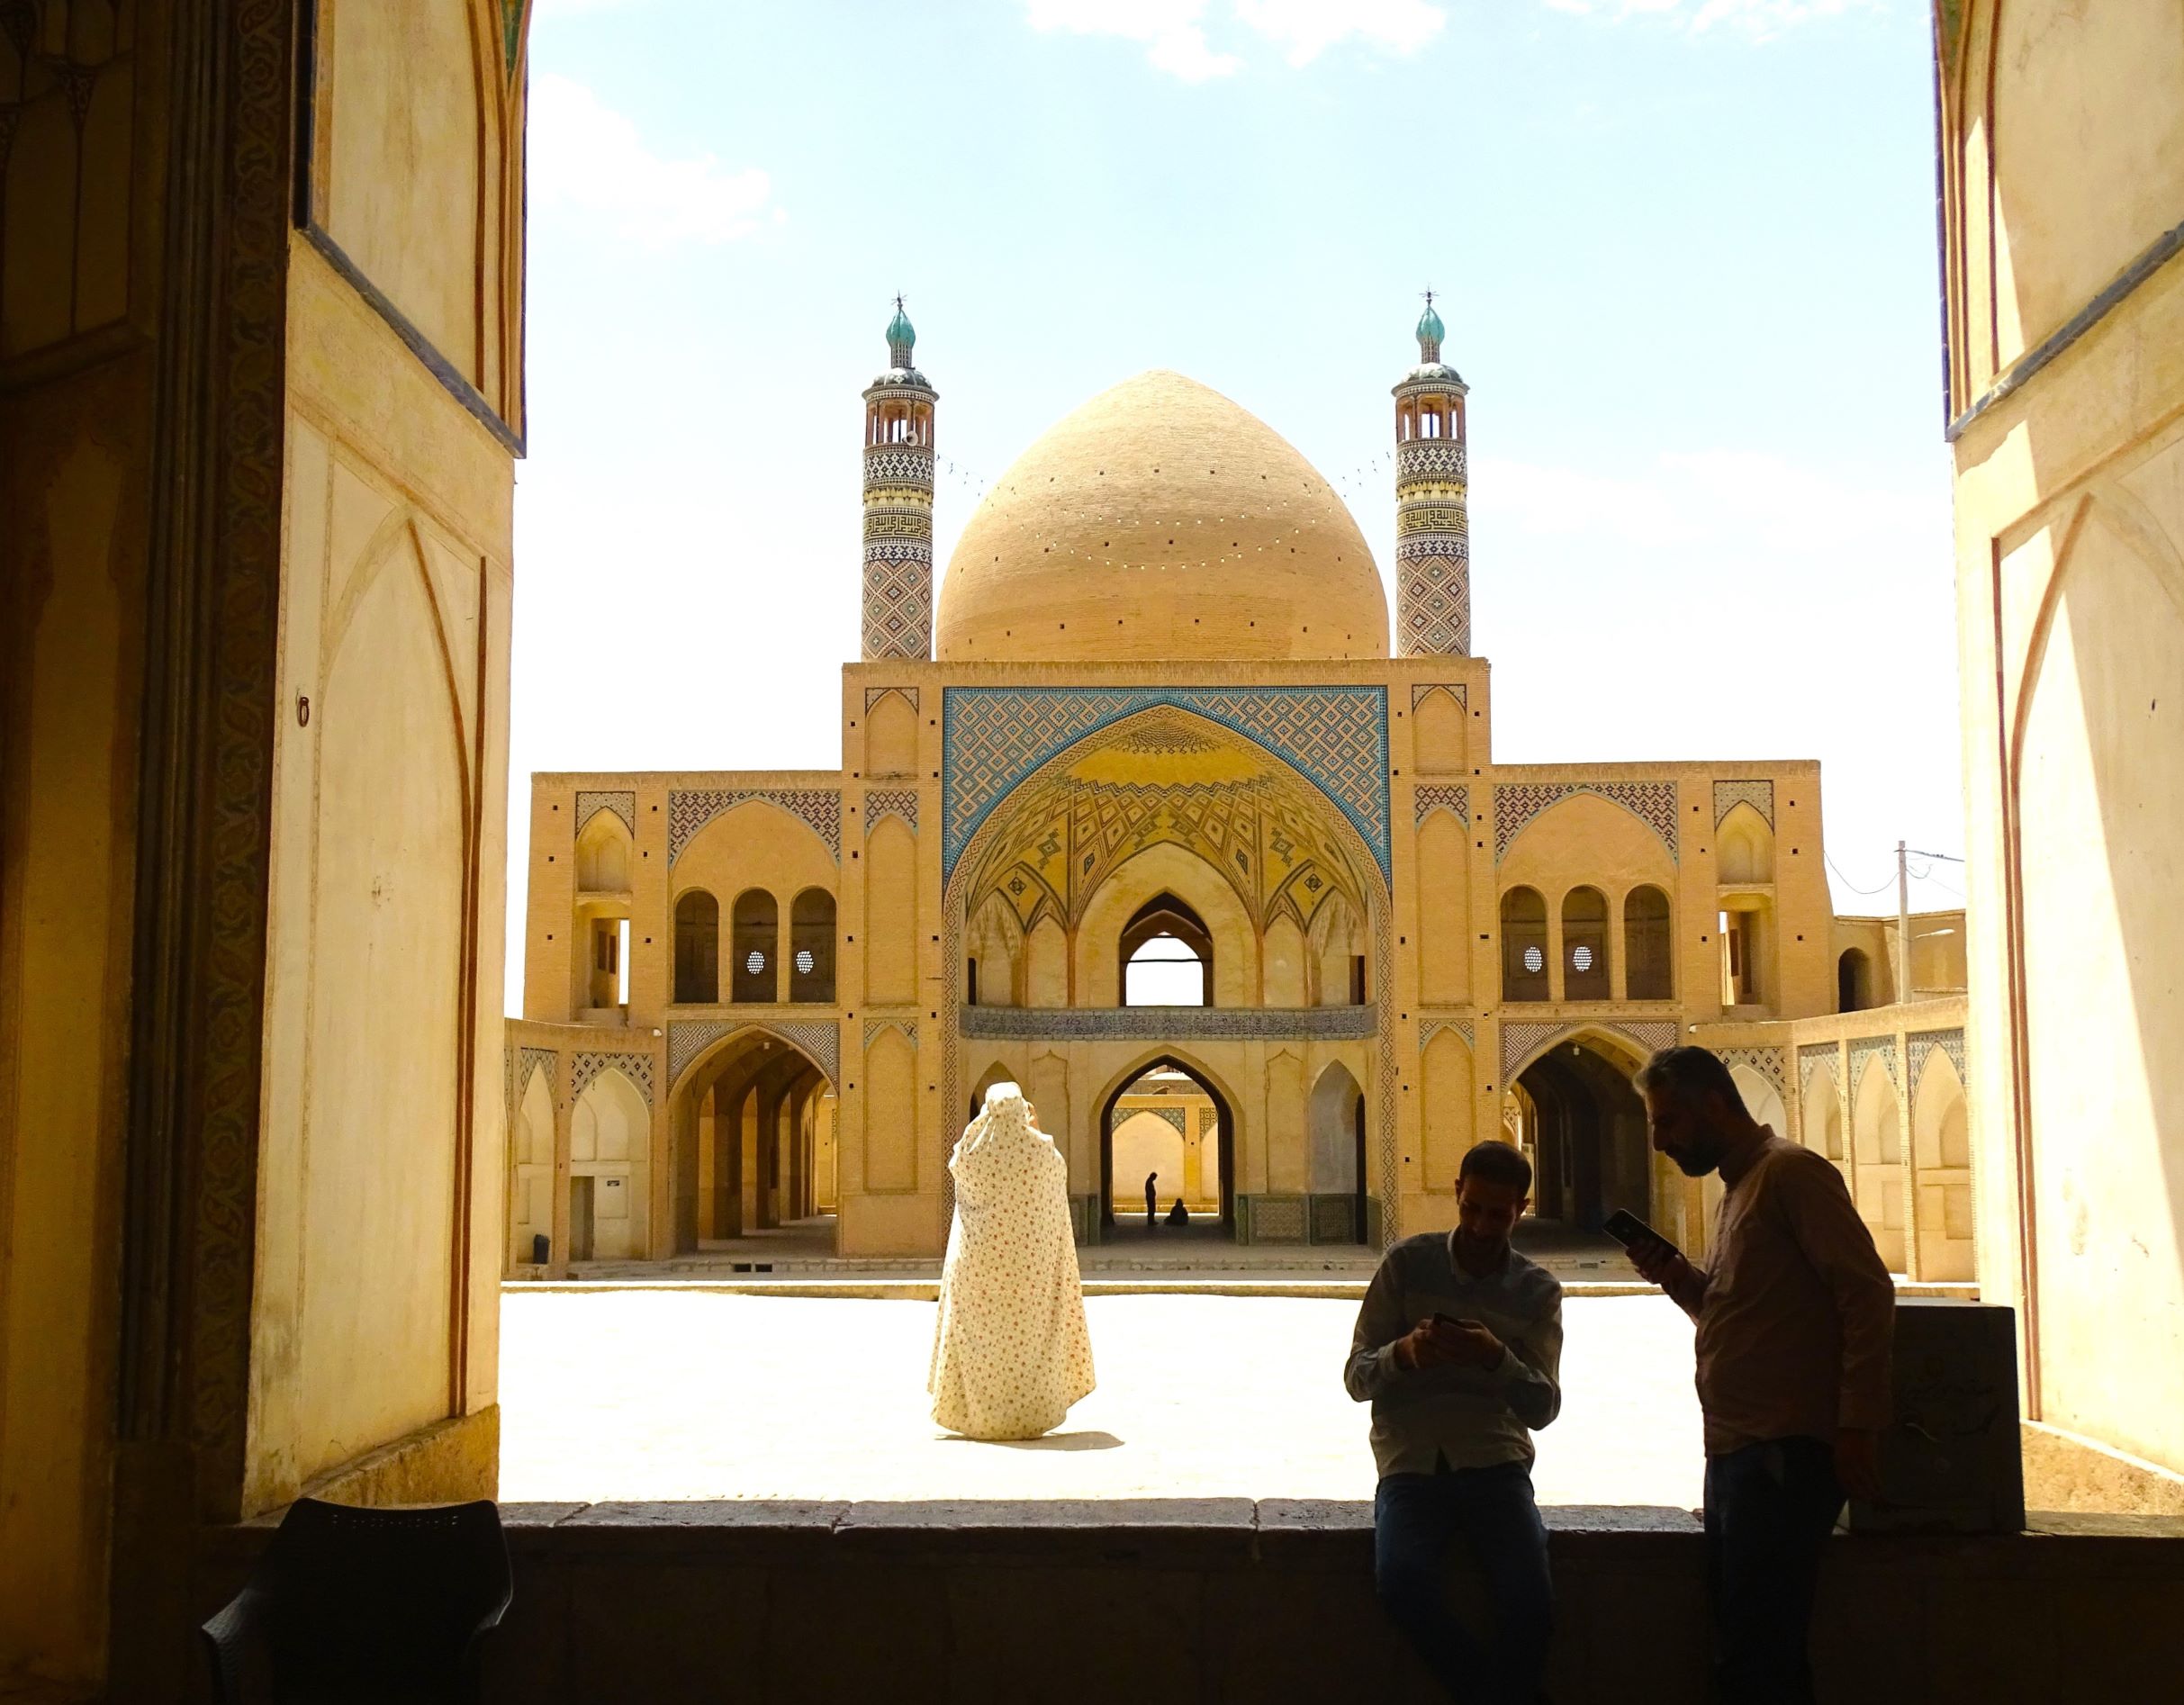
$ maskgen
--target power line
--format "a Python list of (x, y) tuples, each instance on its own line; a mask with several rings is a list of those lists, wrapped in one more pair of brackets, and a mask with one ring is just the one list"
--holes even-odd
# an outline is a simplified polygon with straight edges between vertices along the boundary
[(1873, 889), (1861, 889), (1851, 883), (1830, 857), (1824, 852), (1824, 857), (1828, 868), (1850, 892), (1864, 897), (1876, 896), (1885, 892), (1894, 886), (1892, 880)]

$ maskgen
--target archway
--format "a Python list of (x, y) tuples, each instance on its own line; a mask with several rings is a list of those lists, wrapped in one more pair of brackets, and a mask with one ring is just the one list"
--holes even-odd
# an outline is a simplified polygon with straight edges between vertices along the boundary
[(617, 1067), (600, 1071), (582, 1090), (571, 1113), (568, 1261), (637, 1259), (648, 1252), (651, 1107), (627, 1075)]
[(1519, 1072), (1514, 1086), (1531, 1105), (1524, 1111), (1534, 1133), (1533, 1217), (1576, 1232), (1597, 1233), (1607, 1216), (1621, 1208), (1646, 1219), (1650, 1213), (1651, 1176), (1644, 1105), (1629, 1081), (1638, 1061), (1596, 1034), (1582, 1033), (1559, 1039)]
[[(1162, 1238), (1180, 1241), (1179, 1232), (1199, 1240), (1230, 1240), (1234, 1235), (1234, 1114), (1226, 1097), (1207, 1073), (1173, 1054), (1163, 1054), (1127, 1074), (1112, 1087), (1099, 1106), (1099, 1241)], [(1133, 1203), (1143, 1214), (1138, 1178), (1117, 1170), (1118, 1127), (1141, 1113), (1165, 1114), (1170, 1112), (1183, 1116), (1178, 1133), (1183, 1150), (1185, 1169), (1180, 1190), (1160, 1192), (1163, 1202), (1182, 1195), (1192, 1218), (1187, 1227), (1132, 1222), (1127, 1211)], [(1189, 1206), (1195, 1183), (1199, 1203), (1210, 1212), (1203, 1215)], [(1128, 1187), (1118, 1218), (1117, 1178)]]
[(752, 1255), (763, 1271), (767, 1254), (829, 1255), (834, 1248), (834, 1214), (825, 1204), (835, 1195), (832, 1141), (835, 1087), (823, 1068), (793, 1042), (768, 1029), (754, 1025), (733, 1033), (684, 1071), (671, 1091), (670, 1108), (672, 1248), (683, 1255), (710, 1247), (731, 1255)]

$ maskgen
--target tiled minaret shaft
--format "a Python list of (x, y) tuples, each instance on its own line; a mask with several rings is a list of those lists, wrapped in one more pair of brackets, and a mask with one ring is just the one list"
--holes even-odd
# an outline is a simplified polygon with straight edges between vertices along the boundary
[(1439, 359), (1443, 326), (1429, 295), (1416, 330), (1421, 360), (1392, 391), (1396, 402), (1397, 599), (1395, 648), (1399, 656), (1470, 654), (1470, 604), (1465, 401), (1468, 390), (1461, 376)]
[(866, 661), (903, 658), (925, 661), (931, 656), (934, 582), (933, 551), (935, 391), (912, 364), (916, 334), (899, 297), (887, 333), (891, 365), (862, 392), (866, 407), (862, 476), (862, 658)]

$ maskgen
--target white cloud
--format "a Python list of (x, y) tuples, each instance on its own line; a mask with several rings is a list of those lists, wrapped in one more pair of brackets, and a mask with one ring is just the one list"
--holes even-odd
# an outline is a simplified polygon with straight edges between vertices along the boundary
[(785, 213), (768, 205), (772, 189), (767, 173), (754, 167), (730, 172), (710, 153), (670, 159), (650, 151), (632, 120), (603, 104), (591, 90), (565, 77), (542, 72), (530, 82), (528, 145), (528, 198), (534, 212), (564, 211), (600, 220), (613, 236), (655, 248), (686, 241), (716, 244), (747, 237), (766, 221), (780, 221)]
[(1028, 0), (1028, 19), (1033, 27), (1042, 32), (1065, 31), (1072, 34), (1110, 36), (1146, 44), (1150, 62), (1158, 68), (1193, 84), (1232, 74), (1241, 63), (1233, 54), (1214, 52), (1200, 22), (1205, 0)]
[(1235, 0), (1235, 14), (1243, 23), (1281, 48), (1290, 65), (1302, 67), (1327, 49), (1354, 36), (1402, 55), (1415, 51), (1441, 30), (1447, 19), (1443, 10), (1422, 0)]
[[(1330, 48), (1354, 38), (1397, 53), (1411, 53), (1435, 35), (1445, 24), (1445, 12), (1424, 0), (1231, 0), (1230, 11), (1238, 23), (1277, 47), (1292, 66), (1304, 67)], [(1214, 49), (1205, 29), (1206, 0), (1027, 0), (1027, 19), (1035, 30), (1118, 38), (1145, 44), (1149, 61), (1156, 68), (1193, 84), (1234, 74), (1243, 62), (1236, 53)]]
[(1768, 40), (1805, 23), (1874, 9), (1878, 0), (1543, 0), (1549, 9), (1619, 23), (1633, 16), (1655, 18), (1698, 35), (1720, 26), (1755, 40)]

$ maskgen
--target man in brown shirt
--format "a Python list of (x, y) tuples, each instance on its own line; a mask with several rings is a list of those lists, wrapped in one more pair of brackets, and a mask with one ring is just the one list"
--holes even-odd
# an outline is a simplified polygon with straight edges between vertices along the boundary
[(1739, 1705), (1801, 1705), (1814, 1697), (1806, 1645), (1821, 1549), (1849, 1495), (1878, 1496), (1877, 1434), (1890, 1419), (1893, 1285), (1836, 1168), (1822, 1156), (1785, 1141), (1751, 1119), (1727, 1067), (1706, 1049), (1684, 1046), (1655, 1053), (1634, 1079), (1646, 1102), (1653, 1146), (1692, 1177), (1719, 1170), (1725, 1186), (1708, 1256), (1696, 1266), (1659, 1239), (1640, 1239), (1629, 1251), (1642, 1276), (1663, 1287), (1696, 1322), (1696, 1383), (1706, 1427), (1705, 1526), (1718, 1672), (1724, 1698)]

